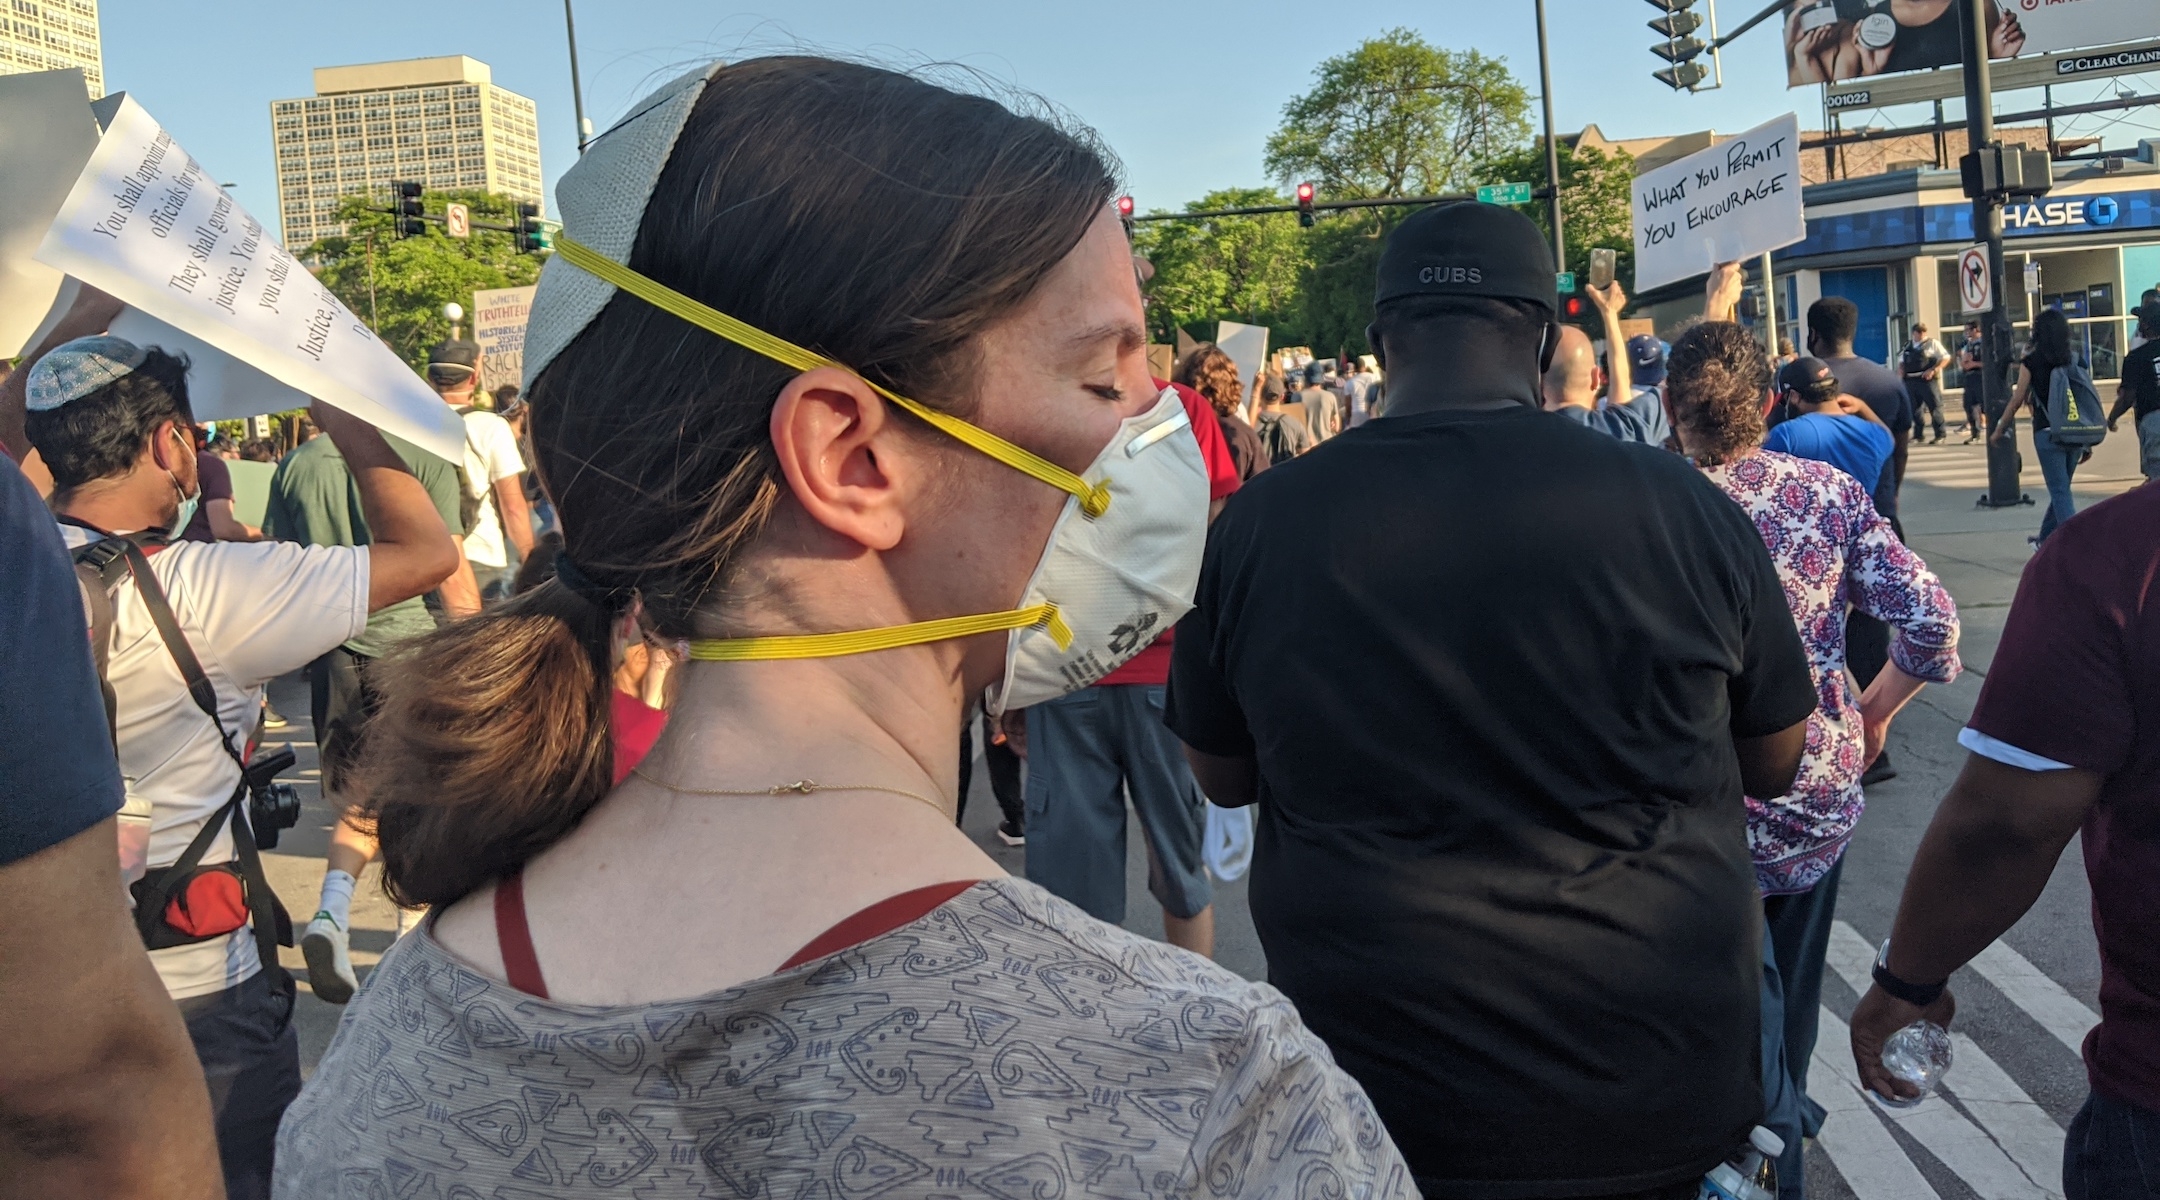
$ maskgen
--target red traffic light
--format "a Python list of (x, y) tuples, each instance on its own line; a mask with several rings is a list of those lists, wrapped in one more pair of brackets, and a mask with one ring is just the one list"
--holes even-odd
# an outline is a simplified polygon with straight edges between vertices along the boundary
[(1315, 195), (1315, 185), (1310, 182), (1302, 182), (1297, 185), (1296, 192), (1297, 201), (1302, 206), (1308, 206), (1313, 202)]
[(1585, 301), (1580, 296), (1569, 296), (1562, 299), (1562, 315), (1565, 320), (1575, 320), (1584, 316), (1586, 309)]
[(1129, 218), (1133, 216), (1135, 211), (1135, 202), (1132, 196), (1127, 195), (1118, 197), (1116, 201), (1116, 208), (1121, 218)]

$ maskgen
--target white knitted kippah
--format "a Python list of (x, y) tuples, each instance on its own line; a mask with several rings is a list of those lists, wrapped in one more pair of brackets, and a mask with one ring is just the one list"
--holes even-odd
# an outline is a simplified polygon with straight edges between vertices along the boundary
[[(555, 187), (563, 235), (627, 266), (647, 204), (681, 131), (708, 81), (724, 65), (717, 62), (682, 75), (634, 105), (630, 113), (594, 141)], [(556, 256), (544, 265), (529, 313), (523, 360), (523, 388), (529, 392), (536, 377), (604, 308), (616, 289)]]

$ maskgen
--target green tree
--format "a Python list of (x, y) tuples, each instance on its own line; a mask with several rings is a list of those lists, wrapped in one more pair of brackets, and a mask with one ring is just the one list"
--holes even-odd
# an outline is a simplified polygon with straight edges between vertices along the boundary
[(1313, 88), (1285, 105), (1281, 126), (1267, 141), (1264, 166), (1280, 182), (1315, 181), (1324, 200), (1436, 194), (1464, 189), (1476, 183), (1475, 168), (1482, 161), (1529, 137), (1528, 94), (1503, 61), (1476, 50), (1453, 51), (1433, 46), (1412, 30), (1397, 28), (1318, 65)]
[[(1135, 229), (1135, 249), (1152, 263), (1156, 271), (1147, 291), (1150, 336), (1171, 343), (1180, 329), (1201, 340), (1211, 340), (1221, 319), (1274, 326), (1297, 306), (1299, 282), (1308, 262), (1307, 240), (1292, 213), (1142, 223)], [(1269, 188), (1235, 188), (1213, 192), (1185, 206), (1186, 213), (1285, 203), (1285, 197)]]
[[(429, 348), (449, 334), (442, 306), (453, 301), (471, 310), (473, 291), (530, 284), (537, 280), (543, 258), (521, 252), (515, 234), (474, 228), (469, 239), (449, 238), (440, 223), (430, 222), (422, 234), (401, 238), (395, 233), (395, 216), (372, 210), (369, 197), (351, 197), (341, 205), (337, 215), (349, 232), (319, 240), (299, 253), (324, 284), (410, 364), (423, 367)], [(427, 192), (422, 198), (427, 213), (440, 216), (449, 202), (467, 204), (474, 222), (515, 225), (518, 199), (479, 191)]]
[[(1559, 156), (1561, 201), (1567, 254), (1565, 269), (1577, 273), (1579, 287), (1587, 286), (1590, 250), (1607, 247), (1617, 251), (1615, 277), (1627, 284), (1633, 280), (1632, 184), (1634, 159), (1624, 150), (1605, 151), (1592, 147), (1562, 145)], [(1542, 138), (1490, 157), (1484, 162), (1483, 173), (1493, 181), (1535, 181), (1541, 186), (1547, 172)], [(1550, 238), (1550, 217), (1548, 205), (1540, 201), (1524, 210)]]

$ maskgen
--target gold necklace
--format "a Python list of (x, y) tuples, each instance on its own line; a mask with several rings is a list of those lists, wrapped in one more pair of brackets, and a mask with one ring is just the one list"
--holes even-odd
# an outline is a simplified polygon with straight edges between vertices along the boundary
[(634, 767), (632, 773), (666, 790), (680, 794), (706, 796), (741, 797), (804, 795), (820, 792), (847, 791), (866, 791), (887, 793), (912, 799), (932, 808), (942, 816), (950, 816), (943, 804), (914, 792), (881, 785), (825, 785), (807, 779), (760, 789), (701, 789), (678, 786), (646, 773), (639, 767)]

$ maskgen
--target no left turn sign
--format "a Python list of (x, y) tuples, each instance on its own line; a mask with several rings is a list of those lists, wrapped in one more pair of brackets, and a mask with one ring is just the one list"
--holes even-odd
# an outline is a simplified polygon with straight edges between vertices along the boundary
[(1975, 244), (1962, 250), (1957, 261), (1957, 278), (1963, 314), (1972, 315), (1993, 311), (1994, 286), (1989, 267), (1988, 251), (1985, 244)]
[(453, 203), (446, 206), (445, 219), (446, 232), (450, 237), (465, 238), (470, 236), (470, 220), (469, 207), (463, 204)]

